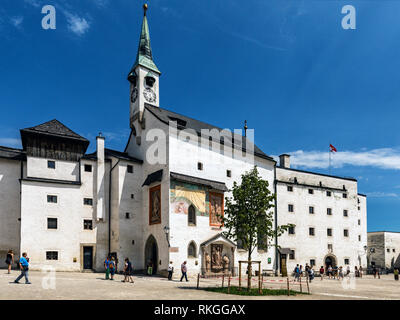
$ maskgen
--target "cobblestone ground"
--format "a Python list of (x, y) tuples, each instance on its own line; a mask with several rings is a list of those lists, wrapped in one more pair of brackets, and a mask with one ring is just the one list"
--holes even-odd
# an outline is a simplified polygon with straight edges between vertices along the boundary
[[(38, 271), (30, 271), (30, 280), (33, 284), (25, 285), (22, 278), (19, 285), (12, 282), (20, 273), (14, 270), (10, 275), (4, 270), (0, 270), (0, 300), (14, 299), (16, 300), (25, 299), (114, 299), (172, 300), (178, 300), (197, 299), (201, 300), (236, 299), (259, 299), (263, 300), (278, 299), (334, 300), (373, 299), (400, 299), (400, 281), (394, 281), (393, 275), (384, 275), (379, 279), (375, 279), (371, 276), (365, 276), (361, 279), (357, 278), (350, 278), (343, 281), (316, 278), (310, 285), (311, 295), (250, 297), (214, 293), (196, 289), (196, 277), (190, 278), (189, 282), (180, 282), (176, 273), (173, 281), (157, 277), (134, 276), (135, 284), (121, 282), (123, 275), (116, 275), (114, 281), (104, 280), (104, 274), (98, 273), (55, 273), (55, 288), (51, 288), (53, 283), (46, 274)], [(272, 288), (287, 288), (286, 279), (281, 278), (267, 277), (263, 287)], [(200, 287), (213, 286), (221, 286), (221, 279), (200, 279)], [(299, 285), (290, 281), (290, 288), (299, 290)], [(307, 291), (306, 283), (302, 282), (302, 290)], [(237, 285), (237, 280), (232, 280), (233, 285)], [(254, 287), (258, 283), (254, 281)]]

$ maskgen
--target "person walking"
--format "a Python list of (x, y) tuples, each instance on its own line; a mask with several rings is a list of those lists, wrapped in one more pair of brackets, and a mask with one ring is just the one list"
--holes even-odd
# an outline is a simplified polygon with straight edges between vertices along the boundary
[(346, 272), (346, 276), (349, 276), (350, 272), (350, 266), (347, 266)]
[(340, 266), (338, 272), (339, 270), (338, 278), (337, 276), (338, 280), (343, 279), (344, 279), (344, 275), (343, 268), (344, 267)]
[(321, 266), (319, 272), (320, 272), (321, 282), (323, 279), (325, 271), (323, 266)]
[(299, 272), (299, 277), (302, 277), (303, 271), (303, 267), (304, 266), (300, 265)]
[(129, 282), (134, 283), (132, 276), (132, 265), (128, 258), (125, 258), (125, 263), (123, 273), (124, 271), (124, 280), (121, 281), (123, 282)]
[(315, 276), (315, 273), (312, 265), (311, 268), (310, 266), (308, 271), (309, 277), (309, 282), (311, 283)]
[(380, 267), (376, 268), (377, 276), (378, 274), (378, 279), (380, 279), (380, 268), (378, 268)]
[(332, 279), (333, 271), (333, 269), (331, 265), (329, 265), (328, 268), (328, 273), (329, 279)]
[(109, 278), (109, 272), (110, 274), (109, 265), (110, 261), (109, 256), (107, 256), (104, 262), (105, 274), (105, 280), (108, 280)]
[(377, 269), (375, 265), (374, 265), (372, 269), (374, 277), (375, 280), (377, 273)]
[(21, 272), (21, 273), (14, 282), (19, 284), (19, 280), (23, 277), (25, 277), (25, 283), (27, 284), (31, 284), (31, 281), (30, 283), (28, 278), (29, 264), (29, 259), (26, 252), (24, 252), (19, 260), (19, 264)]
[(114, 280), (114, 276), (116, 268), (115, 259), (115, 258), (116, 257), (112, 256), (110, 261), (109, 262), (109, 269), (111, 277), (110, 280)]
[(7, 264), (8, 268), (8, 274), (12, 273), (11, 272), (12, 264), (14, 264), (14, 255), (13, 250), (10, 249), (7, 254), (5, 263)]
[(359, 266), (359, 276), (361, 279), (363, 274), (363, 270), (362, 266)]
[(299, 264), (297, 264), (294, 270), (294, 281), (299, 281), (300, 275), (300, 271)]
[(356, 265), (355, 267), (355, 277), (359, 277), (359, 271)]
[(399, 271), (396, 267), (396, 269), (394, 269), (394, 280), (398, 281), (399, 279)]
[(338, 268), (339, 267), (335, 266), (333, 268), (333, 278), (336, 279), (338, 278)]
[(173, 270), (174, 270), (173, 263), (171, 260), (168, 266), (168, 280), (172, 280)]
[(184, 261), (181, 266), (181, 270), (182, 274), (180, 281), (182, 282), (182, 281), (185, 276), (186, 281), (190, 281), (187, 278), (187, 267), (186, 265), (187, 263), (188, 262)]
[(153, 264), (151, 260), (150, 260), (147, 266), (147, 273), (150, 277), (153, 273)]

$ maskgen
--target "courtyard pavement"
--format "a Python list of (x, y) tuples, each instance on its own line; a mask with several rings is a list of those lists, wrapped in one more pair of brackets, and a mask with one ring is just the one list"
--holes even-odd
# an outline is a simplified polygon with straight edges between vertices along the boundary
[[(114, 281), (104, 279), (104, 273), (79, 273), (57, 272), (53, 278), (46, 274), (39, 271), (30, 271), (29, 277), (32, 284), (26, 285), (23, 278), (18, 285), (13, 282), (20, 272), (14, 271), (8, 275), (6, 270), (0, 270), (0, 300), (23, 300), (27, 299), (40, 300), (46, 299), (57, 300), (103, 300), (115, 299), (130, 300), (187, 300), (191, 299), (206, 300), (238, 300), (242, 299), (263, 300), (272, 300), (276, 299), (287, 300), (333, 300), (400, 299), (400, 281), (394, 281), (393, 275), (382, 275), (380, 280), (368, 275), (361, 278), (350, 278), (343, 281), (316, 278), (310, 285), (311, 295), (248, 297), (215, 293), (196, 289), (196, 277), (189, 278), (189, 282), (180, 282), (178, 273), (174, 275), (173, 281), (158, 277), (134, 276), (135, 284), (121, 282), (123, 275), (116, 275)], [(277, 277), (265, 277), (264, 288), (287, 288), (286, 279)], [(200, 287), (213, 286), (221, 286), (221, 279), (200, 279)], [(291, 279), (290, 287), (299, 290), (299, 285), (294, 285)], [(307, 290), (306, 283), (302, 282), (303, 292)], [(231, 284), (238, 284), (234, 279)], [(254, 287), (258, 283), (254, 281)]]

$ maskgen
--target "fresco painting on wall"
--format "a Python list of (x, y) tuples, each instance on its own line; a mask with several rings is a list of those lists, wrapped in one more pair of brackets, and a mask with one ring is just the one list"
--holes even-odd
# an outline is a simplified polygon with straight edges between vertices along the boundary
[(188, 209), (190, 205), (194, 206), (196, 210), (196, 215), (204, 216), (208, 216), (208, 193), (206, 188), (199, 186), (175, 181), (171, 181), (170, 196), (170, 200), (172, 211), (173, 213), (182, 214), (188, 214)]

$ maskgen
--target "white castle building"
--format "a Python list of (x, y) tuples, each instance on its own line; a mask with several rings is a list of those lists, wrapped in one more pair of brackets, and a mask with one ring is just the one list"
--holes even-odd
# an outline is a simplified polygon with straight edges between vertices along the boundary
[[(187, 260), (189, 273), (208, 272), (237, 271), (238, 260), (247, 260), (247, 252), (223, 236), (218, 217), (224, 210), (224, 198), (235, 181), (240, 183), (241, 174), (252, 169), (256, 165), (262, 178), (268, 181), (272, 193), (278, 194), (274, 220), (278, 224), (294, 223), (295, 228), (275, 241), (280, 249), (261, 243), (252, 258), (261, 261), (262, 271), (286, 274), (286, 267), (290, 272), (296, 263), (322, 265), (329, 264), (366, 266), (366, 197), (357, 193), (357, 180), (291, 169), (288, 155), (282, 155), (280, 165), (246, 138), (211, 125), (161, 108), (159, 104), (160, 72), (153, 60), (147, 19), (145, 10), (136, 60), (128, 76), (130, 87), (130, 136), (124, 151), (118, 151), (105, 148), (105, 138), (99, 135), (96, 141), (96, 153), (86, 154), (89, 141), (55, 120), (21, 130), (22, 149), (0, 147), (0, 266), (4, 264), (6, 252), (12, 248), (18, 257), (23, 252), (28, 252), (32, 269), (39, 269), (48, 264), (61, 271), (103, 270), (103, 260), (110, 253), (118, 257), (120, 269), (124, 257), (129, 257), (135, 270), (144, 270), (150, 260), (154, 265), (154, 272), (164, 275), (170, 260), (179, 271), (179, 264)], [(211, 136), (204, 139), (204, 131), (209, 132)], [(228, 147), (233, 139), (233, 148)]]

